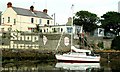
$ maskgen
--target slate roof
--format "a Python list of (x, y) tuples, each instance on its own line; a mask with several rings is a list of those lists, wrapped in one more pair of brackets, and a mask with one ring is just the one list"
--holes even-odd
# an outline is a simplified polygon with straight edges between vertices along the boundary
[(49, 15), (43, 12), (39, 11), (35, 11), (33, 12), (28, 9), (25, 9), (16, 7), (12, 7), (15, 12), (19, 15), (28, 16), (36, 17), (48, 19), (52, 19)]

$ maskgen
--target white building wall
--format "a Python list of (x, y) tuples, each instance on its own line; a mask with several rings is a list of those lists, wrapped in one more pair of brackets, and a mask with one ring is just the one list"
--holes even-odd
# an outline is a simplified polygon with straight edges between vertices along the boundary
[[(35, 17), (24, 16), (18, 15), (17, 17), (17, 21), (16, 25), (13, 26), (14, 31), (15, 30), (22, 31), (28, 31), (28, 28), (35, 28), (37, 23), (36, 20), (38, 19)], [(34, 23), (31, 23), (31, 18), (34, 18)]]
[[(45, 26), (43, 26), (39, 28), (42, 29), (42, 33), (60, 33), (64, 32), (65, 33), (69, 33), (68, 30), (68, 28), (72, 28), (71, 26), (49, 26), (51, 27), (47, 26), (49, 27)], [(76, 33), (80, 32), (78, 33), (82, 32), (82, 26), (73, 26), (73, 29), (72, 29), (74, 34), (78, 34)], [(54, 28), (55, 30), (57, 32), (54, 32)], [(76, 31), (79, 30), (78, 32)]]
[[(17, 17), (17, 15), (15, 11), (11, 8), (7, 8), (3, 14), (2, 15), (2, 25), (3, 23), (3, 17), (4, 19), (4, 24), (6, 24), (13, 25), (14, 23), (14, 19), (18, 18)], [(8, 17), (10, 17), (10, 22), (8, 24)]]
[[(52, 25), (53, 24), (53, 20), (51, 19), (49, 19), (41, 18), (28, 16), (18, 15), (16, 13), (12, 8), (7, 8), (6, 10), (2, 15), (2, 23), (4, 23), (6, 25), (12, 25), (12, 31), (17, 31), (15, 30), (22, 31), (27, 31), (31, 32), (31, 29), (29, 28), (36, 28), (36, 24), (40, 24), (41, 26), (48, 25), (47, 22), (47, 20), (49, 20), (49, 25)], [(34, 20), (34, 23), (31, 23), (31, 18), (35, 19)], [(10, 21), (8, 24), (8, 17), (10, 17)], [(16, 23), (14, 25), (14, 19), (16, 19)], [(41, 20), (41, 25), (40, 22), (40, 18)], [(4, 22), (3, 20), (4, 17)]]
[(5, 32), (9, 30), (10, 26), (2, 26), (1, 24), (0, 28), (0, 32)]

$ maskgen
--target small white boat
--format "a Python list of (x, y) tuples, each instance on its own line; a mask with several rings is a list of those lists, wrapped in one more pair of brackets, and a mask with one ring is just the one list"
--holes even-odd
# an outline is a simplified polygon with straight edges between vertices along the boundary
[(100, 62), (100, 56), (95, 54), (92, 54), (91, 50), (79, 49), (78, 49), (73, 46), (72, 45), (71, 50), (74, 50), (72, 52), (61, 54), (63, 55), (59, 54), (56, 54), (55, 56), (57, 60), (61, 62), (65, 62), (78, 63), (84, 62), (89, 63), (95, 63)]
[[(71, 33), (71, 52), (68, 53), (64, 53), (64, 54), (55, 54), (55, 56), (58, 61), (62, 61), (62, 62), (72, 62), (72, 63), (78, 63), (78, 62), (97, 63), (97, 62), (100, 62), (100, 56), (92, 53), (92, 50), (86, 50), (86, 49), (78, 49), (73, 46), (73, 29)], [(59, 46), (62, 38), (63, 33), (61, 34), (61, 37), (60, 37), (57, 47), (56, 47), (56, 52)], [(71, 27), (73, 28), (73, 24), (72, 25)], [(84, 38), (83, 39), (85, 41), (86, 41)], [(83, 31), (83, 29), (81, 31)], [(73, 23), (73, 22), (72, 22)], [(83, 27), (82, 28), (83, 28)], [(82, 32), (81, 32), (82, 33)]]
[(86, 70), (96, 68), (100, 68), (100, 63), (66, 63), (58, 62), (60, 63), (56, 63), (55, 67), (57, 68), (61, 68), (69, 70)]

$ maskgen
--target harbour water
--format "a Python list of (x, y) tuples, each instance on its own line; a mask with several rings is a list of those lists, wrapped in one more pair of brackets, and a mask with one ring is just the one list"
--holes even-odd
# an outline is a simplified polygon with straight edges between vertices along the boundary
[(84, 72), (120, 72), (120, 53), (115, 52), (111, 53), (105, 53), (103, 52), (99, 53), (101, 57), (100, 63), (65, 63), (57, 62), (54, 56), (54, 53), (48, 52), (50, 53), (46, 52), (46, 53), (34, 51), (33, 50), (31, 51), (32, 50), (25, 52), (27, 51), (22, 51), (20, 50), (16, 52), (17, 51), (7, 50), (3, 50), (1, 55), (2, 55), (1, 61), (0, 62), (2, 62), (1, 67), (0, 65), (0, 70), (3, 72), (55, 72), (53, 71), (62, 72), (79, 72), (77, 71)]
[(66, 63), (53, 61), (41, 62), (34, 62), (36, 61), (31, 62), (27, 61), (14, 63), (7, 63), (2, 65), (2, 72), (53, 72), (55, 71), (60, 72), (58, 71), (63, 72), (79, 72), (77, 71), (84, 72), (107, 72), (105, 71), (110, 72), (117, 72), (115, 71), (119, 72), (120, 70), (120, 62), (119, 60), (115, 60), (113, 61), (103, 61), (99, 63)]

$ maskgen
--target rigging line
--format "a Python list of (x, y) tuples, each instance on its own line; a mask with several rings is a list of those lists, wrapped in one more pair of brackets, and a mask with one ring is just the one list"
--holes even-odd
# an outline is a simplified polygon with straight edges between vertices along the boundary
[(90, 48), (88, 49), (92, 49), (91, 45), (89, 44), (87, 40), (86, 41), (84, 37), (83, 39), (87, 44)]
[(60, 45), (61, 40), (64, 32), (63, 31), (58, 42), (55, 52), (56, 52), (58, 48)]

